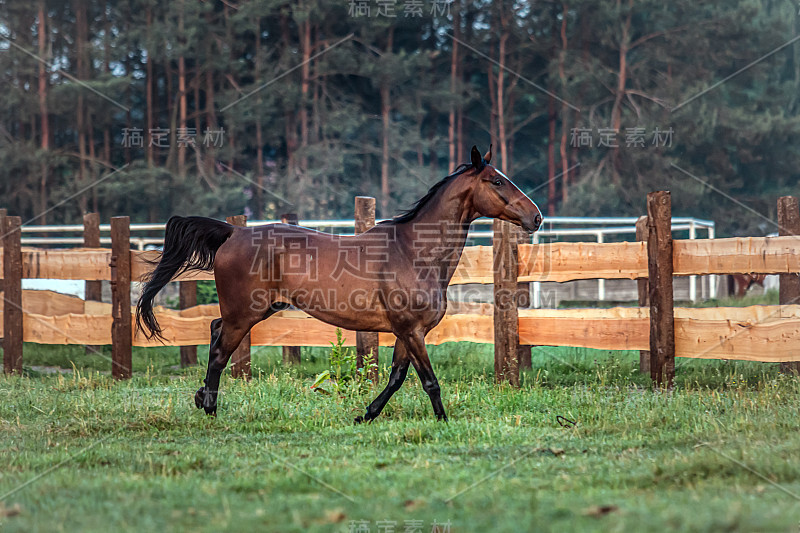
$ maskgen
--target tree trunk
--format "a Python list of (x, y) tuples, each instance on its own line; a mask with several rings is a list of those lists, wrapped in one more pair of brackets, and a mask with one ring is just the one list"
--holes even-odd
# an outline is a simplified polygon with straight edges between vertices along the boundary
[[(228, 166), (231, 171), (235, 168), (235, 157), (236, 151), (235, 144), (236, 142), (235, 123), (231, 118), (228, 130), (228, 136), (227, 140), (228, 144), (228, 149), (230, 156), (228, 162)], [(230, 8), (227, 2), (224, 7), (224, 13), (226, 33), (226, 42), (230, 43), (234, 43), (233, 29), (230, 20)], [(238, 59), (234, 54), (234, 47), (230, 47), (229, 61), (232, 66)]]
[[(296, 122), (296, 114), (289, 110), (287, 105), (284, 114), (284, 127), (285, 131), (284, 135), (286, 147), (286, 189), (291, 196), (290, 200), (297, 198), (296, 191), (294, 185), (297, 176), (296, 159), (295, 154), (298, 144)], [(282, 13), (280, 17), (281, 21), (281, 37), (283, 45), (283, 52), (282, 57), (289, 54), (291, 49), (291, 41), (289, 27), (289, 20), (286, 14)]]
[(417, 164), (421, 169), (424, 165), (424, 154), (425, 150), (423, 141), (424, 137), (424, 125), (426, 116), (425, 109), (422, 103), (420, 91), (414, 95), (415, 99), (416, 111), (415, 118), (419, 135), (418, 141), (416, 146), (417, 156)]
[(497, 103), (496, 88), (497, 88), (493, 72), (493, 64), (488, 62), (487, 71), (487, 75), (490, 105), (490, 120), (489, 127), (490, 141), (493, 145), (497, 143), (497, 117), (498, 115), (497, 110), (498, 106)]
[[(489, 125), (490, 141), (493, 145), (497, 143), (497, 126), (498, 112), (497, 89), (494, 73), (494, 66), (492, 62), (487, 62), (487, 83), (489, 95), (490, 109), (490, 118)], [(494, 34), (492, 33), (489, 38), (489, 49), (494, 50), (493, 40), (494, 42)]]
[(439, 117), (434, 115), (430, 117), (431, 123), (428, 134), (429, 135), (428, 146), (429, 153), (431, 180), (434, 181), (438, 179), (438, 155), (435, 148), (435, 137), (436, 129), (435, 125), (439, 119)]
[[(591, 21), (588, 13), (579, 11), (579, 27), (581, 59), (585, 64), (589, 64), (591, 57), (590, 43), (591, 25)], [(585, 80), (579, 84), (577, 97), (578, 109), (574, 110), (574, 123), (576, 127), (582, 124), (582, 110), (583, 106), (579, 104), (583, 102), (586, 92), (589, 87), (589, 83)], [(577, 156), (578, 152), (576, 148), (570, 149), (570, 166), (574, 167), (578, 164), (578, 160)], [(573, 168), (571, 179), (572, 183), (578, 183), (581, 173), (581, 167)]]
[(197, 135), (193, 151), (195, 155), (195, 163), (197, 173), (205, 178), (206, 174), (203, 167), (202, 155), (202, 151), (199, 145), (202, 143), (202, 114), (200, 110), (200, 87), (202, 75), (199, 65), (195, 71), (195, 76), (193, 80), (194, 98), (193, 108), (194, 124), (194, 128)]
[(551, 95), (548, 102), (548, 122), (549, 126), (548, 147), (547, 155), (548, 159), (548, 216), (555, 216), (556, 191), (555, 174), (555, 153), (556, 123), (555, 100)]
[[(108, 10), (104, 9), (104, 70), (108, 76), (111, 72), (110, 62), (111, 60), (111, 21), (109, 17)], [(111, 165), (111, 125), (107, 121), (103, 131), (103, 160), (107, 165)], [(98, 212), (97, 207), (93, 206), (93, 212)], [(96, 192), (94, 197), (96, 199)]]
[[(97, 175), (96, 156), (93, 125), (92, 113), (87, 110), (87, 137), (89, 152), (89, 176), (90, 182), (94, 182)], [(98, 198), (97, 187), (92, 187), (91, 189), (92, 209), (91, 207), (92, 212), (98, 212)]]
[[(381, 174), (381, 216), (385, 218), (389, 216), (389, 198), (390, 194), (389, 175), (390, 116), (391, 110), (390, 82), (385, 75), (380, 87), (381, 101), (382, 131), (382, 151)], [(386, 51), (387, 55), (392, 53), (393, 45), (393, 26), (389, 31), (387, 42)]]
[(457, 110), (457, 119), (456, 142), (456, 164), (462, 164), (465, 160), (464, 151), (465, 149), (463, 131), (463, 109), (461, 104), (459, 103)]
[[(298, 143), (296, 129), (296, 115), (289, 111), (286, 111), (284, 117), (287, 166), (287, 190), (296, 178), (297, 174), (295, 153), (297, 149)], [(296, 194), (293, 191), (292, 195)]]
[[(148, 48), (147, 52), (146, 75), (146, 81), (145, 85), (146, 91), (146, 122), (148, 133), (145, 144), (146, 156), (148, 167), (152, 167), (154, 162), (153, 149), (149, 140), (149, 132), (154, 128), (153, 117), (153, 89), (155, 81), (153, 77), (153, 50)], [(153, 19), (152, 12), (152, 8), (148, 5), (146, 13), (146, 32), (148, 47), (151, 45), (151, 28)]]
[[(76, 74), (78, 79), (84, 79), (85, 69), (85, 48), (87, 35), (86, 24), (86, 15), (85, 6), (82, 0), (74, 0), (74, 5), (76, 21)], [(79, 160), (78, 181), (78, 187), (83, 187), (86, 179), (86, 148), (85, 125), (85, 105), (83, 91), (78, 92), (76, 111), (76, 125), (78, 141)], [(85, 195), (81, 194), (78, 199), (78, 203), (81, 213), (86, 213), (88, 205)]]
[[(174, 132), (175, 126), (176, 126), (174, 118), (176, 114), (173, 102), (173, 86), (171, 66), (170, 61), (165, 59), (164, 64), (164, 75), (166, 79), (166, 84), (165, 88), (166, 92), (165, 96), (167, 114), (170, 132)], [(174, 143), (170, 142), (167, 154), (166, 165), (168, 168), (173, 169), (174, 163)], [(159, 147), (159, 153), (161, 150)]]
[[(620, 32), (619, 55), (619, 68), (616, 92), (611, 114), (612, 122), (612, 128), (618, 133), (621, 127), (621, 122), (622, 102), (626, 92), (627, 64), (627, 54), (630, 43), (630, 31), (633, 0), (629, 0), (628, 5), (628, 12)], [(616, 185), (620, 185), (620, 168), (621, 164), (620, 157), (619, 143), (615, 143), (615, 147), (612, 148), (612, 180)], [(617, 7), (620, 7), (621, 0), (617, 0)]]
[[(561, 178), (562, 188), (562, 208), (567, 205), (568, 199), (569, 173), (568, 175), (569, 164), (567, 148), (568, 119), (570, 110), (567, 105), (566, 101), (562, 101), (561, 110), (561, 133), (560, 152), (562, 168), (562, 174)], [(559, 56), (559, 75), (561, 83), (562, 93), (562, 97), (566, 95), (567, 83), (565, 72), (565, 63), (568, 46), (567, 33), (566, 34), (568, 11), (568, 7), (565, 2), (563, 5), (561, 31), (562, 50)]]
[[(260, 93), (257, 97), (257, 104), (255, 109), (256, 159), (256, 182), (258, 185), (254, 191), (254, 213), (257, 218), (263, 219), (263, 187), (264, 173), (263, 160), (264, 156), (263, 149), (262, 127), (260, 111), (262, 109)], [(260, 78), (261, 35), (260, 26), (260, 17), (255, 22), (255, 27), (254, 78), (257, 85), (261, 83)]]
[(508, 34), (507, 30), (508, 22), (507, 16), (502, 6), (500, 15), (501, 23), (501, 28), (499, 41), (498, 62), (497, 89), (497, 110), (498, 140), (500, 156), (500, 168), (504, 168), (506, 172), (510, 172), (510, 162), (508, 158), (508, 145), (506, 132), (505, 109), (505, 94), (504, 79), (506, 59), (506, 47), (508, 39)]
[[(186, 83), (186, 68), (184, 55), (181, 53), (178, 59), (178, 79), (179, 101), (179, 131), (185, 135), (187, 126), (187, 106)], [(185, 178), (186, 174), (186, 143), (177, 143), (178, 157), (178, 174), (180, 178)], [(184, 2), (181, 0), (179, 5), (178, 24), (178, 40), (181, 46), (184, 44)]]
[[(311, 126), (310, 141), (312, 145), (321, 142), (321, 128), (322, 120), (320, 114), (320, 108), (321, 86), (324, 82), (324, 73), (320, 72), (318, 61), (314, 63), (314, 69), (315, 81), (313, 91), (310, 122)], [(319, 25), (313, 26), (314, 43), (311, 50), (318, 50), (320, 43), (319, 35), (320, 35)]]
[[(46, 68), (43, 62), (39, 62), (38, 89), (41, 137), (41, 148), (43, 152), (42, 156), (40, 182), (40, 203), (39, 208), (41, 215), (39, 220), (42, 225), (46, 224), (47, 197), (48, 177), (49, 171), (47, 151), (49, 150), (49, 142), (50, 134), (47, 101), (48, 80)], [(39, 57), (44, 59), (47, 54), (47, 22), (45, 6), (45, 0), (38, 0), (38, 35)]]
[(456, 128), (457, 124), (456, 111), (456, 99), (458, 71), (458, 43), (460, 26), (459, 15), (460, 9), (456, 5), (453, 21), (453, 34), (455, 38), (452, 41), (450, 80), (450, 101), (448, 123), (448, 144), (449, 170), (452, 171), (458, 166), (459, 162), (456, 155)]
[[(510, 176), (514, 173), (513, 163), (514, 159), (514, 146), (515, 142), (513, 130), (513, 112), (515, 105), (516, 97), (514, 92), (509, 89), (506, 91), (508, 94), (508, 103), (504, 106), (506, 115), (512, 117), (506, 124), (506, 131), (505, 135), (506, 139), (507, 165), (504, 165), (503, 171)], [(507, 131), (511, 129), (511, 134)]]
[[(214, 107), (215, 90), (214, 85), (214, 72), (209, 66), (206, 75), (205, 106), (206, 124), (209, 129), (218, 129), (216, 126), (216, 117)], [(206, 164), (212, 175), (214, 168), (215, 151), (213, 146), (205, 147), (202, 147), (207, 154), (207, 160)]]
[(299, 190), (305, 190), (308, 186), (308, 174), (309, 162), (307, 150), (309, 143), (308, 102), (308, 98), (310, 83), (310, 63), (309, 59), (311, 54), (310, 36), (311, 32), (310, 22), (310, 18), (307, 17), (301, 26), (301, 44), (302, 56), (301, 79), (301, 105), (299, 114), (300, 128), (300, 157), (298, 158), (299, 174)]

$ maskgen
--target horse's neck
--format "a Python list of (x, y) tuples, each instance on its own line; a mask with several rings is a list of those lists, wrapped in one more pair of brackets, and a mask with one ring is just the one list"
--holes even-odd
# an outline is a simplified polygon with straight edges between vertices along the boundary
[(404, 224), (408, 238), (409, 255), (414, 259), (415, 268), (433, 273), (446, 287), (454, 273), (465, 245), (470, 224), (477, 217), (470, 205), (466, 205), (460, 189), (456, 184), (449, 184), (421, 210), (417, 216)]

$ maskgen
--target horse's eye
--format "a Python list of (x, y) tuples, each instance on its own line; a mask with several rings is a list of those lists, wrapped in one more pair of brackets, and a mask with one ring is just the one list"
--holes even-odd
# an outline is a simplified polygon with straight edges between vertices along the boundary
[(494, 181), (494, 185), (499, 186), (501, 186), (503, 183), (501, 179), (499, 178), (498, 178)]

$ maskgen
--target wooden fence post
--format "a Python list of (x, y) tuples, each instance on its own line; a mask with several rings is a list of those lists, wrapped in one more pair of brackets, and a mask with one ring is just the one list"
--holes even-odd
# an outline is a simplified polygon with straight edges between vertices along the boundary
[[(233, 378), (243, 377), (246, 379), (251, 379), (251, 336), (249, 331), (244, 337), (240, 344), (231, 356), (231, 370)], [(226, 219), (229, 224), (245, 227), (247, 220), (246, 215), (234, 215)]]
[[(648, 278), (640, 278), (637, 280), (638, 296), (638, 303), (639, 307), (645, 307), (649, 306), (649, 297)], [(640, 216), (636, 223), (636, 241), (648, 241), (648, 235), (647, 216)], [(640, 350), (640, 372), (646, 374), (650, 374), (651, 370), (651, 352), (648, 350)]]
[[(301, 346), (282, 346), (282, 359), (284, 364), (300, 364), (301, 360)], [(298, 225), (299, 223), (298, 215), (294, 213), (281, 214), (281, 222), (285, 224), (294, 225)]]
[[(779, 232), (779, 236), (800, 235), (800, 211), (797, 198), (790, 196), (785, 196), (778, 199), (777, 205)], [(800, 278), (797, 273), (779, 274), (779, 302), (781, 306), (785, 305), (800, 304)], [(800, 361), (780, 362), (780, 370), (786, 373), (791, 372), (800, 373)]]
[(668, 387), (672, 385), (675, 372), (675, 353), (673, 291), (673, 246), (671, 228), (671, 199), (669, 191), (657, 191), (647, 195), (648, 258), (650, 321), (651, 377), (656, 384)]
[[(5, 224), (4, 220), (7, 215), (7, 209), (3, 208), (0, 208), (0, 236), (4, 231)], [(0, 292), (3, 292), (3, 285), (4, 281), (3, 278), (4, 274), (0, 268)], [(2, 336), (0, 336), (0, 349), (2, 346)], [(0, 245), (2, 245), (2, 237), (0, 237)], [(1, 310), (4, 306), (0, 306)]]
[[(379, 350), (379, 341), (377, 332), (356, 332), (356, 341), (357, 365), (361, 369), (364, 365), (364, 358), (371, 355), (374, 366), (370, 372), (369, 376), (373, 383), (377, 382), (378, 376)], [(376, 199), (371, 197), (357, 196), (355, 199), (355, 205), (354, 230), (355, 234), (364, 233), (375, 225)]]
[[(197, 281), (179, 281), (179, 306), (181, 310), (187, 309), (197, 305)], [(190, 346), (180, 346), (180, 366), (185, 367), (197, 364), (197, 346), (194, 345)]]
[(518, 235), (513, 224), (495, 219), (493, 229), (494, 303), (495, 382), (507, 381), (513, 386), (519, 386), (519, 328), (517, 307), (519, 294), (518, 284)]
[[(83, 246), (87, 248), (101, 248), (100, 235), (100, 218), (98, 213), (88, 213), (83, 216), (83, 224), (84, 228), (83, 237)], [(89, 281), (85, 281), (85, 300), (97, 301), (98, 302), (102, 301), (102, 282), (98, 280), (93, 280)]]
[(4, 216), (2, 226), (4, 295), (3, 310), (4, 343), (3, 341), (4, 354), (3, 356), (4, 374), (22, 373), (23, 337), (22, 276), (21, 231), (21, 218), (17, 216)]
[[(83, 216), (83, 246), (87, 248), (101, 248), (100, 235), (100, 218), (98, 213), (88, 213)], [(84, 301), (102, 302), (102, 281), (98, 280), (87, 280), (85, 283), (85, 292)], [(99, 347), (86, 345), (86, 354), (98, 353)]]
[(130, 292), (131, 288), (130, 220), (127, 216), (111, 218), (111, 238), (112, 242), (111, 271), (112, 307), (113, 316), (112, 335), (112, 376), (117, 379), (129, 379), (132, 375), (132, 337), (131, 302)]

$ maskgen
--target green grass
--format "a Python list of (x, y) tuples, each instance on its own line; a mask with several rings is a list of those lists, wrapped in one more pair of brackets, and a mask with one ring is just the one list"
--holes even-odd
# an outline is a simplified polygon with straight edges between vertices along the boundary
[[(355, 389), (324, 395), (309, 388), (316, 374), (326, 367), (326, 349), (303, 350), (303, 365), (284, 369), (277, 349), (254, 349), (254, 379), (248, 384), (225, 375), (218, 418), (209, 418), (193, 407), (192, 396), (202, 379), (203, 367), (177, 370), (178, 349), (137, 350), (134, 379), (119, 384), (108, 377), (109, 363), (101, 356), (86, 356), (83, 348), (25, 346), (26, 377), (0, 377), (0, 495), (16, 490), (0, 502), (0, 531), (218, 530), (285, 531), (348, 531), (351, 521), (369, 521), (370, 531), (379, 531), (376, 521), (391, 520), (402, 533), (405, 520), (420, 520), (426, 533), (435, 521), (452, 523), (452, 531), (798, 531), (800, 502), (784, 490), (800, 495), (800, 383), (768, 364), (690, 360), (680, 365), (674, 392), (653, 392), (636, 369), (638, 353), (559, 348), (535, 348), (532, 370), (525, 373), (519, 390), (492, 384), (491, 346), (460, 343), (431, 348), (450, 422), (436, 423), (428, 400), (413, 373), (374, 424), (352, 425), (376, 391)], [(74, 373), (49, 374), (41, 366), (74, 367)], [(557, 414), (577, 423), (574, 427), (561, 427)]]
[[(759, 293), (755, 292), (749, 292), (740, 298), (736, 297), (714, 298), (703, 300), (699, 300), (695, 302), (690, 301), (678, 300), (674, 301), (674, 307), (743, 307), (755, 305), (779, 305), (779, 293), (777, 289), (771, 289), (767, 291)], [(638, 301), (618, 300), (605, 300), (601, 301), (591, 300), (562, 300), (559, 304), (559, 308), (602, 308), (625, 307), (638, 307)]]
[(779, 293), (777, 289), (772, 289), (763, 293), (747, 293), (741, 298), (730, 297), (721, 299), (711, 299), (699, 301), (688, 305), (694, 307), (743, 307), (755, 305), (779, 305)]

